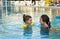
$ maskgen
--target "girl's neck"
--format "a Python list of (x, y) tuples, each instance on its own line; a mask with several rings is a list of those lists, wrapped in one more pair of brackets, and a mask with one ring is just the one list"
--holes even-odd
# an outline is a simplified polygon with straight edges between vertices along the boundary
[(28, 23), (24, 23), (28, 26), (30, 25)]

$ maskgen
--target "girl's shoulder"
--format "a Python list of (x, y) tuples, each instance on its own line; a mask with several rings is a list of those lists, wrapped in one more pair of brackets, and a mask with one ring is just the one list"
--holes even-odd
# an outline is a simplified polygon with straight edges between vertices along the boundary
[(26, 28), (28, 26), (26, 24), (22, 24), (22, 28)]

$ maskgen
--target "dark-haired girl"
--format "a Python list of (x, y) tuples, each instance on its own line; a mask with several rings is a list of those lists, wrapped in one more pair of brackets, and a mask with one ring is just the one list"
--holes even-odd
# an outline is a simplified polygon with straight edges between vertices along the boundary
[(29, 35), (30, 34), (31, 36), (32, 32), (32, 28), (33, 24), (32, 21), (32, 17), (28, 15), (25, 15), (24, 13), (23, 17), (24, 25), (23, 23), (22, 27), (24, 30), (24, 35)]
[(40, 32), (41, 34), (42, 35), (49, 35), (49, 31), (51, 27), (49, 17), (46, 15), (42, 15), (40, 19), (41, 27), (40, 26), (41, 30)]

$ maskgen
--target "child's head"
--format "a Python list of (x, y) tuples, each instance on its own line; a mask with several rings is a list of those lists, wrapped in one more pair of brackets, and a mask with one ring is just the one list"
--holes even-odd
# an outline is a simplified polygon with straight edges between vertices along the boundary
[(50, 28), (51, 27), (49, 17), (46, 15), (42, 15), (40, 19), (40, 23), (42, 24), (46, 23), (49, 27)]
[(24, 23), (31, 24), (32, 22), (32, 17), (28, 15), (26, 15), (24, 13), (23, 18)]

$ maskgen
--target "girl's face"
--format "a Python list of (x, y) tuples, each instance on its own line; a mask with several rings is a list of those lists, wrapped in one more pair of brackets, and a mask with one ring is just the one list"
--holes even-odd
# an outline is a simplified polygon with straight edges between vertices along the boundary
[(43, 21), (41, 17), (40, 19), (40, 23), (43, 24), (45, 23)]
[(32, 22), (32, 18), (28, 18), (30, 19), (25, 22), (30, 25)]

